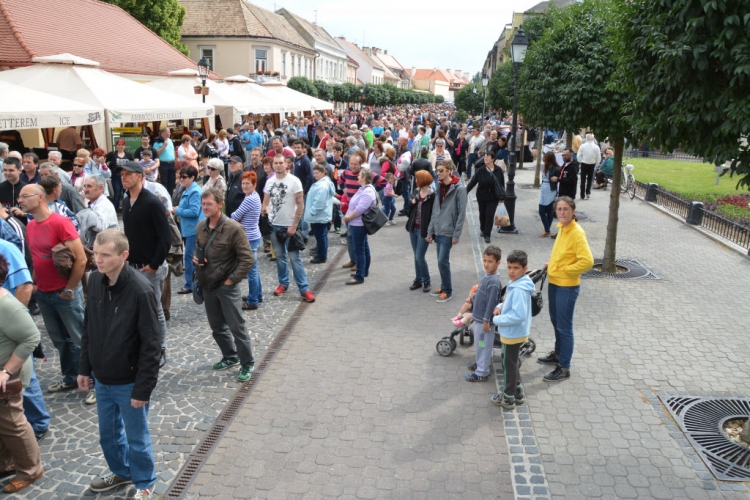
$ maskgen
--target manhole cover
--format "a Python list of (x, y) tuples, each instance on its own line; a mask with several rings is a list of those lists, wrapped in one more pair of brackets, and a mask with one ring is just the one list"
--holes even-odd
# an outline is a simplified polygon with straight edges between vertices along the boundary
[(593, 268), (582, 275), (582, 278), (594, 279), (598, 278), (621, 279), (643, 279), (658, 280), (662, 279), (637, 260), (633, 259), (617, 259), (615, 262), (618, 272), (614, 273), (604, 272), (600, 271), (603, 259), (595, 259)]
[(695, 450), (717, 479), (727, 481), (750, 481), (750, 450), (730, 440), (721, 429), (726, 420), (750, 417), (750, 399), (673, 396), (660, 395), (660, 399), (673, 417)]

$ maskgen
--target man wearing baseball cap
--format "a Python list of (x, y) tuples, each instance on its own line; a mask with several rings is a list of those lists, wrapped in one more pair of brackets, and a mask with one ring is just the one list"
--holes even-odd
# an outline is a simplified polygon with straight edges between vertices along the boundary
[(121, 166), (122, 186), (128, 193), (123, 202), (123, 216), (124, 232), (129, 241), (130, 249), (128, 264), (146, 277), (152, 285), (156, 296), (161, 350), (160, 367), (166, 363), (166, 321), (161, 302), (161, 298), (168, 269), (166, 258), (171, 246), (171, 232), (164, 208), (158, 197), (143, 187), (144, 169), (138, 162), (130, 161)]
[(231, 156), (229, 160), (229, 175), (227, 181), (227, 189), (225, 199), (226, 214), (230, 217), (233, 212), (237, 210), (244, 199), (245, 195), (241, 187), (244, 162), (242, 158), (238, 156)]

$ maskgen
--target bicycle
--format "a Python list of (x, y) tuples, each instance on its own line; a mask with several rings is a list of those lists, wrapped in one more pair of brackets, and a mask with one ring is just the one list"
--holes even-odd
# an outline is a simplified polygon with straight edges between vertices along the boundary
[(634, 199), (636, 189), (634, 176), (632, 172), (635, 167), (631, 164), (626, 164), (621, 167), (621, 182), (620, 187), (621, 193), (627, 193), (631, 200)]

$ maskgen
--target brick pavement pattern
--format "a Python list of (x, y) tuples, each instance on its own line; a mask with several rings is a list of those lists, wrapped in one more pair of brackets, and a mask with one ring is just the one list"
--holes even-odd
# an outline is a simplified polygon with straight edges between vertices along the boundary
[[(311, 498), (457, 498), (464, 499), (513, 498), (501, 412), (487, 401), (494, 388), (494, 384), (467, 384), (463, 379), (467, 365), (473, 362), (473, 349), (459, 349), (450, 357), (440, 357), (434, 344), (454, 328), (448, 319), (455, 315), (465, 294), (476, 281), (476, 269), (468, 236), (452, 251), (455, 299), (440, 305), (428, 293), (407, 290), (413, 279), (413, 257), (402, 217), (396, 226), (386, 227), (370, 238), (373, 260), (369, 279), (362, 286), (344, 286), (350, 271), (337, 267), (313, 307), (309, 307), (279, 353), (258, 382), (243, 407), (186, 494), (186, 498), (306, 499)], [(434, 247), (427, 252), (434, 286), (440, 286)]]
[[(221, 358), (205, 318), (205, 306), (194, 304), (191, 295), (176, 295), (184, 283), (184, 278), (173, 278), (171, 320), (167, 322), (168, 363), (160, 372), (158, 384), (152, 396), (149, 417), (157, 474), (156, 493), (163, 493), (174, 478), (195, 446), (226, 404), (239, 385), (236, 380), (237, 368), (215, 373), (210, 366)], [(44, 362), (36, 361), (37, 372), (52, 419), (49, 434), (40, 443), (45, 476), (23, 492), (25, 499), (45, 499), (95, 497), (87, 487), (94, 477), (108, 471), (98, 440), (98, 425), (95, 406), (86, 406), (83, 401), (85, 394), (77, 390), (53, 394), (45, 391), (48, 386), (59, 379), (59, 361), (39, 315), (35, 320), (42, 333), (42, 340), (48, 360)], [(259, 268), (264, 291), (264, 302), (258, 310), (244, 312), (251, 338), (256, 362), (300, 303), (298, 291), (294, 283), (282, 297), (274, 297), (273, 290), (278, 285), (276, 267), (261, 251), (259, 255)], [(307, 250), (302, 254), (309, 280), (313, 284), (326, 265), (309, 265), (310, 256)], [(135, 489), (131, 487), (121, 487), (98, 495), (110, 499), (131, 498)], [(329, 237), (329, 254), (334, 256), (341, 246), (339, 237), (331, 233)], [(242, 283), (243, 296), (247, 293), (247, 280)]]
[[(552, 368), (533, 361), (554, 347), (554, 336), (546, 307), (533, 321), (531, 334), (537, 343), (537, 351), (521, 368), (530, 413), (552, 498), (750, 499), (746, 484), (717, 482), (690, 447), (654, 394), (666, 392), (708, 396), (748, 396), (748, 362), (750, 351), (747, 336), (750, 313), (738, 295), (750, 280), (750, 261), (638, 199), (620, 198), (617, 257), (638, 259), (664, 280), (583, 280), (574, 318), (576, 342), (569, 381), (551, 384), (542, 381), (542, 375)], [(547, 262), (554, 241), (537, 237), (543, 229), (537, 214), (539, 191), (525, 188), (533, 183), (533, 170), (523, 170), (516, 176), (518, 200), (516, 223), (522, 233), (517, 236), (493, 234), (493, 241), (499, 241), (504, 255), (516, 248), (528, 251), (532, 268)], [(590, 200), (576, 200), (577, 208), (591, 214), (599, 222), (582, 222), (595, 258), (603, 255), (610, 191), (593, 191)]]

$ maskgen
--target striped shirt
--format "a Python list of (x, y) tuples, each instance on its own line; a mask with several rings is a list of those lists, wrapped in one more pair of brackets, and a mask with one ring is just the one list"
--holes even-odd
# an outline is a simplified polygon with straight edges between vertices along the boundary
[[(359, 189), (360, 187), (359, 182), (358, 184), (359, 173), (355, 174), (350, 170), (346, 168), (343, 172), (339, 171), (339, 186), (343, 188), (350, 200)], [(387, 181), (385, 178), (373, 172), (373, 185), (377, 192), (378, 191), (384, 188)]]
[(262, 238), (258, 225), (261, 208), (260, 196), (254, 192), (245, 197), (237, 210), (230, 215), (232, 219), (239, 222), (243, 225), (248, 241), (254, 241)]

